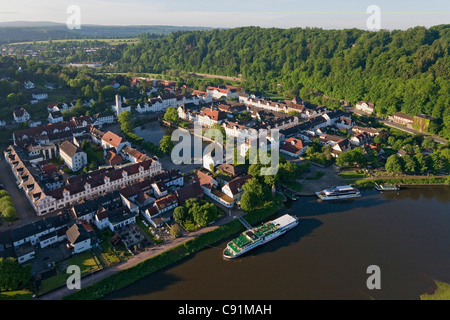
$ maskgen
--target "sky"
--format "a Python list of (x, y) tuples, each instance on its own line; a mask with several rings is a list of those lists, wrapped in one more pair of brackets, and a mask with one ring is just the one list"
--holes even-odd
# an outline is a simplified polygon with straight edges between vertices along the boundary
[[(80, 10), (80, 24), (117, 25), (162, 25), (215, 27), (230, 28), (244, 26), (277, 27), (281, 28), (300, 27), (320, 27), (326, 29), (335, 29), (350, 28), (369, 29), (374, 27), (373, 21), (377, 22), (376, 27), (383, 29), (405, 29), (417, 26), (429, 27), (434, 25), (450, 23), (450, 0), (288, 0), (172, 0), (168, 1), (160, 0), (20, 0), (10, 1), (2, 0), (3, 3), (0, 7), (0, 22), (19, 21), (48, 21), (66, 23), (73, 13), (66, 10), (71, 6), (78, 6)], [(366, 11), (371, 4), (379, 7), (379, 11)], [(368, 24), (368, 19), (373, 23)]]

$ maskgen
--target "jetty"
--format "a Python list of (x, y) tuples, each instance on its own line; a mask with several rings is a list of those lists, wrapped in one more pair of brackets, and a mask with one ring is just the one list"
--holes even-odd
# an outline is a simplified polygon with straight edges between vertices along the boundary
[(254, 228), (241, 216), (239, 216), (238, 219), (248, 230), (252, 230)]

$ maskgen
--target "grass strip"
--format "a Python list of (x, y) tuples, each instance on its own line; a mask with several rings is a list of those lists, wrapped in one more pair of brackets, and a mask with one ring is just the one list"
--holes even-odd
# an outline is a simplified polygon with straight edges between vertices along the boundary
[[(92, 300), (99, 299), (118, 290), (130, 285), (147, 276), (185, 258), (191, 254), (199, 251), (208, 246), (227, 238), (244, 230), (243, 226), (238, 220), (234, 220), (226, 224), (166, 251), (148, 259), (136, 265), (113, 275), (67, 296), (62, 300)], [(255, 224), (275, 214), (280, 209), (276, 201), (269, 201), (263, 208), (255, 210), (244, 217), (251, 224)]]

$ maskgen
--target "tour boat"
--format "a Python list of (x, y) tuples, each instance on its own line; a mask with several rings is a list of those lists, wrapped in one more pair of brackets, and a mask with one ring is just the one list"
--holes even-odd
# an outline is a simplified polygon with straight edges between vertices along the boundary
[(349, 185), (345, 185), (347, 186), (338, 186), (327, 189), (317, 192), (316, 193), (316, 194), (320, 199), (325, 200), (332, 200), (347, 199), (354, 198), (362, 196), (361, 195), (359, 190)]
[(298, 225), (299, 222), (297, 217), (286, 214), (276, 219), (265, 223), (257, 227), (246, 230), (240, 236), (229, 242), (223, 252), (223, 257), (229, 259), (235, 258), (251, 250), (276, 238)]

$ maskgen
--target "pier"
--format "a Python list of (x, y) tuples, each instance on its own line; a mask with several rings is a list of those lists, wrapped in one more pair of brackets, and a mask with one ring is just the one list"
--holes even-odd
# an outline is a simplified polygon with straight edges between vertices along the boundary
[(252, 230), (254, 228), (241, 216), (239, 216), (238, 219), (248, 230)]

